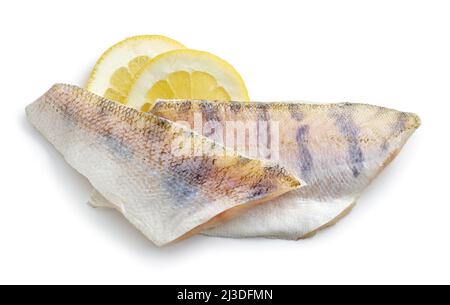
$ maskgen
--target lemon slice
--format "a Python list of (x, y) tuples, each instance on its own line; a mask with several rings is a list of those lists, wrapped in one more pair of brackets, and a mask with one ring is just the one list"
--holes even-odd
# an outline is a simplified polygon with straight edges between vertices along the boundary
[(137, 36), (128, 38), (116, 44), (107, 50), (100, 58), (97, 62), (91, 74), (87, 84), (87, 89), (94, 93), (119, 102), (125, 103), (128, 94), (135, 77), (139, 72), (150, 60), (158, 55), (168, 51), (186, 48), (180, 43), (167, 37), (156, 35), (145, 35), (143, 36)]
[(228, 101), (232, 100), (239, 101), (248, 101), (249, 97), (246, 87), (239, 73), (228, 63), (216, 56), (206, 52), (186, 49), (166, 52), (154, 58), (140, 71), (131, 87), (128, 97), (126, 101), (127, 105), (142, 111), (147, 111), (151, 109), (157, 99), (202, 99)]

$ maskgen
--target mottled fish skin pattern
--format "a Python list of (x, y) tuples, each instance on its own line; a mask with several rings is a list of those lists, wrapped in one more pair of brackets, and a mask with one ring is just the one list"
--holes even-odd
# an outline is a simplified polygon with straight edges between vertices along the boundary
[[(275, 199), (269, 204), (257, 207), (226, 224), (205, 232), (209, 235), (232, 237), (251, 237), (258, 236), (294, 239), (305, 237), (335, 221), (353, 205), (364, 189), (398, 153), (412, 133), (420, 126), (420, 119), (415, 115), (372, 105), (343, 103), (337, 104), (283, 103), (265, 103), (263, 107), (258, 103), (191, 101), (160, 101), (150, 112), (172, 121), (186, 121), (193, 124), (193, 114), (205, 108), (215, 113), (216, 119), (223, 123), (227, 121), (255, 122), (263, 118), (280, 123), (280, 157), (278, 162), (307, 183), (304, 187)], [(247, 146), (236, 148), (243, 154), (249, 151)], [(186, 110), (185, 104), (189, 104), (189, 111)]]
[(246, 158), (217, 145), (215, 152), (198, 156), (177, 156), (172, 153), (172, 142), (181, 139), (184, 144), (193, 143), (194, 147), (199, 147), (203, 144), (213, 144), (208, 139), (180, 126), (151, 114), (143, 113), (92, 94), (80, 88), (68, 85), (55, 85), (42, 97), (26, 108), (29, 121), (61, 152), (71, 166), (89, 179), (92, 184), (106, 200), (114, 204), (124, 215), (133, 224), (157, 245), (163, 245), (184, 237), (237, 213), (234, 208), (250, 207), (294, 189), (300, 186), (300, 182), (280, 166), (263, 161)]

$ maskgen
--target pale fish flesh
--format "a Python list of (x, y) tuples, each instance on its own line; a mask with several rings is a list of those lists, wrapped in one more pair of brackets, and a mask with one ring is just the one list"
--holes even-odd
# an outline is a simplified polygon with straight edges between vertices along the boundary
[[(114, 203), (127, 219), (157, 245), (163, 245), (189, 236), (238, 214), (245, 210), (300, 186), (300, 181), (277, 165), (258, 160), (246, 158), (180, 126), (162, 118), (137, 111), (115, 102), (107, 100), (76, 87), (68, 85), (55, 85), (47, 93), (26, 109), (29, 121), (60, 151), (69, 164), (87, 178), (107, 201)], [(189, 155), (175, 154), (172, 148), (186, 146), (196, 149), (204, 145), (215, 146), (214, 153)]]
[[(306, 182), (306, 186), (277, 198), (268, 204), (259, 206), (228, 222), (205, 232), (208, 235), (228, 237), (268, 237), (294, 239), (311, 236), (318, 230), (334, 223), (349, 211), (362, 192), (369, 184), (399, 152), (407, 140), (420, 125), (420, 120), (416, 115), (370, 105), (345, 103), (339, 104), (273, 103), (233, 103), (198, 101), (161, 101), (150, 112), (175, 122), (180, 121), (188, 122), (188, 126), (193, 126), (196, 114), (201, 114), (201, 122), (223, 132), (225, 124), (231, 122), (251, 123), (258, 122), (258, 139), (262, 130), (266, 133), (269, 128), (269, 141), (273, 145), (280, 145), (276, 161)], [(247, 141), (243, 143), (224, 143), (235, 148), (241, 153), (248, 154), (256, 141), (247, 135)], [(209, 129), (202, 132), (219, 142), (221, 137), (210, 133)], [(257, 156), (261, 158), (272, 159), (270, 150)], [(278, 126), (277, 133), (270, 138), (270, 126)]]

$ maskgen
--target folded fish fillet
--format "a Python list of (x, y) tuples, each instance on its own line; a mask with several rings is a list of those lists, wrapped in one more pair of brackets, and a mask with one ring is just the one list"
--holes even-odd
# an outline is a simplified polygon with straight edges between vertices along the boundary
[[(282, 167), (258, 160), (246, 158), (180, 126), (151, 114), (143, 113), (97, 96), (77, 87), (66, 85), (56, 85), (42, 97), (26, 108), (29, 121), (61, 152), (69, 164), (89, 179), (92, 184), (106, 200), (114, 204), (122, 212), (124, 216), (157, 245), (163, 245), (196, 233), (215, 224), (238, 214), (246, 209), (273, 198), (300, 186), (300, 181), (285, 171)], [(198, 154), (194, 156), (174, 153), (174, 147), (181, 147), (185, 145), (192, 148), (191, 152), (202, 147), (215, 146), (215, 150), (211, 153)]]
[[(272, 145), (279, 144), (278, 162), (306, 182), (306, 186), (277, 198), (269, 204), (259, 206), (228, 222), (205, 232), (208, 235), (231, 237), (253, 237), (257, 236), (296, 239), (308, 236), (336, 221), (351, 208), (363, 190), (398, 153), (407, 140), (420, 124), (419, 118), (415, 115), (375, 106), (359, 104), (312, 104), (290, 103), (234, 103), (195, 101), (161, 101), (150, 111), (156, 115), (175, 122), (180, 121), (188, 122), (190, 127), (194, 125), (195, 115), (200, 113), (204, 125), (214, 126), (218, 130), (226, 131), (224, 125), (228, 122), (240, 122), (247, 126), (253, 122), (270, 122), (262, 126), (264, 131), (271, 126), (278, 126), (277, 140), (272, 137)], [(252, 140), (247, 137), (247, 141), (242, 143), (224, 144), (235, 147), (241, 153), (249, 153)], [(259, 148), (260, 158), (272, 158), (271, 154), (262, 155)], [(214, 134), (214, 138), (219, 142), (221, 137)]]

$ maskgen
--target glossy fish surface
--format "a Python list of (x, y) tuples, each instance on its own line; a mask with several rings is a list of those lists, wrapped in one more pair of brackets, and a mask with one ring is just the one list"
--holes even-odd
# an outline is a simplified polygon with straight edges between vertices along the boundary
[[(184, 123), (202, 133), (243, 154), (271, 160), (285, 167), (306, 182), (306, 186), (274, 199), (268, 204), (259, 206), (228, 222), (204, 232), (208, 235), (228, 237), (269, 237), (289, 239), (297, 239), (310, 236), (320, 229), (326, 227), (335, 222), (348, 212), (363, 191), (370, 183), (399, 152), (407, 140), (420, 125), (420, 119), (415, 115), (372, 105), (343, 103), (337, 104), (278, 103), (252, 103), (193, 101), (160, 101), (150, 112), (174, 122)], [(228, 142), (230, 129), (235, 135), (240, 132), (244, 141), (235, 141)], [(235, 129), (227, 128), (231, 121)], [(246, 133), (242, 134), (242, 129), (247, 129)]]
[[(195, 133), (165, 119), (137, 111), (115, 102), (104, 99), (75, 86), (65, 85), (56, 85), (26, 109), (28, 119), (56, 148), (71, 166), (84, 175), (107, 201), (113, 203), (124, 216), (153, 242), (157, 245), (163, 245), (189, 236), (236, 215), (249, 208), (299, 187), (301, 182), (278, 165), (242, 156)], [(197, 153), (203, 146), (214, 147), (214, 151)], [(187, 148), (183, 153), (176, 149)]]

